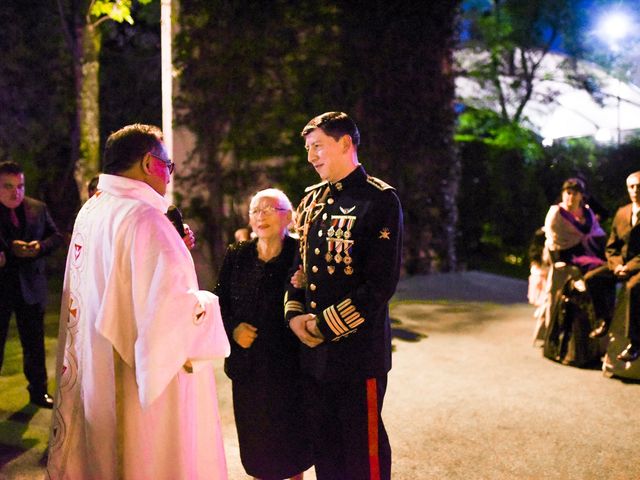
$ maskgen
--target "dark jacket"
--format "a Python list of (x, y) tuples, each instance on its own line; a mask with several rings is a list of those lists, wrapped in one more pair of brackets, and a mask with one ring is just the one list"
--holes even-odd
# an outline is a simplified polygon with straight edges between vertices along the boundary
[[(24, 301), (29, 304), (45, 304), (47, 296), (47, 285), (45, 271), (45, 256), (62, 244), (63, 240), (44, 203), (26, 196), (16, 211), (20, 224), (19, 230), (15, 228), (9, 219), (9, 209), (0, 203), (0, 250), (5, 253), (7, 260), (6, 266), (0, 269), (0, 283), (19, 280), (20, 286)], [(36, 240), (40, 241), (41, 249), (37, 257), (33, 258), (20, 258), (13, 255), (11, 249), (12, 240), (22, 240), (26, 242)]]
[(630, 271), (640, 271), (640, 221), (633, 227), (631, 226), (632, 204), (630, 203), (618, 209), (613, 220), (610, 234), (605, 251), (609, 267), (613, 272), (617, 265), (626, 265)]
[[(261, 377), (269, 376), (294, 375), (298, 370), (298, 338), (289, 330), (285, 321), (282, 306), (284, 294), (285, 282), (297, 248), (297, 242), (292, 238), (287, 236), (284, 240), (282, 251), (278, 256), (268, 262), (261, 261), (258, 257), (256, 246), (257, 240), (233, 244), (228, 247), (220, 272), (215, 292), (218, 296), (224, 325), (231, 345), (231, 354), (225, 361), (225, 373), (233, 380), (241, 380), (252, 379), (259, 371)], [(245, 349), (238, 345), (233, 338), (233, 330), (242, 322), (248, 323), (258, 328), (258, 336), (250, 348)]]

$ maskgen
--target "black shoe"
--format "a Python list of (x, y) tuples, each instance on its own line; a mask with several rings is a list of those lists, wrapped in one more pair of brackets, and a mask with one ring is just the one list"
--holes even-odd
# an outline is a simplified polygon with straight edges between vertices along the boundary
[(30, 394), (30, 402), (33, 404), (38, 406), (42, 408), (53, 409), (53, 398), (49, 394), (45, 393), (41, 393), (39, 394)]
[(601, 320), (597, 327), (592, 330), (589, 334), (589, 337), (593, 339), (596, 338), (602, 337), (608, 332), (608, 328), (609, 328), (608, 324), (605, 320)]
[(617, 359), (621, 361), (627, 362), (631, 362), (637, 359), (640, 355), (640, 346), (633, 343), (630, 343), (625, 349), (624, 351), (617, 355)]

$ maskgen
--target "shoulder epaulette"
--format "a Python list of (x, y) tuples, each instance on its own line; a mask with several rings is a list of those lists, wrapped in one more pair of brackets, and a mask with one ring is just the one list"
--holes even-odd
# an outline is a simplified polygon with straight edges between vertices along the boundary
[(385, 182), (375, 177), (369, 176), (367, 178), (367, 182), (371, 184), (377, 188), (382, 191), (390, 189), (394, 189), (395, 188)]
[(321, 187), (327, 184), (327, 181), (324, 181), (317, 184), (309, 186), (305, 188), (305, 193), (307, 193), (311, 191)]

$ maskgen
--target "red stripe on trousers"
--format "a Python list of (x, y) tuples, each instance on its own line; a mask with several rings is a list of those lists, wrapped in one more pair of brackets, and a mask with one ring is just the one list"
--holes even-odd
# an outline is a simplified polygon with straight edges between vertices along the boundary
[(368, 448), (369, 456), (370, 480), (380, 480), (379, 450), (378, 443), (378, 418), (377, 395), (377, 382), (375, 378), (366, 379), (367, 397), (368, 434)]

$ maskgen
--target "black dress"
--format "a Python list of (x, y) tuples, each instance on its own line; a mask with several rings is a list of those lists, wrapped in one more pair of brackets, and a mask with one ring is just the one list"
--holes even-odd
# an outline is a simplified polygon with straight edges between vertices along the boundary
[[(231, 345), (231, 353), (225, 362), (225, 372), (232, 381), (233, 403), (241, 460), (247, 474), (264, 479), (283, 479), (304, 471), (312, 465), (310, 441), (306, 438), (299, 365), (299, 341), (289, 329), (284, 319), (283, 303), (285, 282), (297, 248), (297, 241), (287, 236), (280, 254), (266, 263), (260, 260), (257, 253), (257, 240), (229, 245), (215, 290), (219, 298), (224, 325)], [(243, 349), (233, 339), (233, 331), (241, 321), (256, 326), (258, 336), (249, 349)]]

